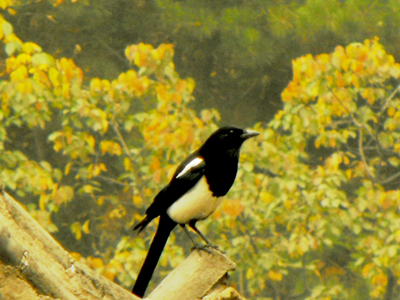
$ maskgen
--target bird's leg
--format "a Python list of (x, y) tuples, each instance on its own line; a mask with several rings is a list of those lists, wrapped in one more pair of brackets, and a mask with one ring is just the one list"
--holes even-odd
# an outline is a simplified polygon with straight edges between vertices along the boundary
[(208, 247), (207, 246), (203, 246), (195, 242), (195, 241), (190, 234), (190, 233), (185, 224), (180, 224), (180, 225), (184, 230), (191, 240), (194, 246), (192, 249), (193, 250), (202, 250), (212, 254), (210, 250), (206, 248)]
[(184, 230), (192, 242), (195, 248), (200, 247), (200, 245), (195, 242), (195, 241), (190, 234), (185, 224), (180, 224), (180, 225)]
[(225, 253), (225, 252), (219, 249), (218, 245), (215, 245), (210, 242), (205, 236), (205, 235), (201, 233), (195, 225), (195, 222), (189, 222), (189, 226), (206, 242), (206, 245), (202, 246), (200, 246), (202, 250), (205, 250), (207, 248), (213, 248), (220, 251), (220, 252)]

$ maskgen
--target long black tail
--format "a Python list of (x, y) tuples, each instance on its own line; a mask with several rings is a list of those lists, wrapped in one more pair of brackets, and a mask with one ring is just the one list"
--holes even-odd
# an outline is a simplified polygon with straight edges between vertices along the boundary
[(140, 271), (134, 286), (131, 292), (139, 297), (143, 298), (145, 292), (153, 274), (166, 243), (171, 232), (177, 224), (173, 221), (166, 215), (161, 215), (160, 218), (158, 227), (149, 249), (148, 253)]

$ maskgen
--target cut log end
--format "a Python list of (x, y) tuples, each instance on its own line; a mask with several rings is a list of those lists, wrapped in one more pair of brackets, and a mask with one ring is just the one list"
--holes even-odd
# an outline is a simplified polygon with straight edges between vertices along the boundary
[(170, 273), (156, 288), (146, 299), (155, 300), (179, 299), (183, 300), (200, 299), (206, 295), (221, 279), (225, 277), (228, 271), (233, 271), (236, 267), (234, 263), (218, 250), (211, 249), (210, 253), (197, 250), (191, 253), (189, 257)]

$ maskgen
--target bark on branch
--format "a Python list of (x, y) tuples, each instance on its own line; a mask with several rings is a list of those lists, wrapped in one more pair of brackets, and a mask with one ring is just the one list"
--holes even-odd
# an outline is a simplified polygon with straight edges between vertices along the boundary
[[(69, 254), (54, 239), (50, 234), (46, 231), (26, 212), (24, 208), (4, 191), (0, 186), (0, 297), (11, 300), (31, 300), (48, 299), (77, 300), (113, 299), (138, 300), (131, 292), (110, 281), (79, 262), (75, 262)], [(226, 286), (227, 272), (235, 268), (235, 264), (219, 251), (211, 250), (212, 254), (201, 251), (195, 251), (180, 265), (149, 295), (147, 299), (158, 300), (168, 299), (191, 300), (202, 299), (206, 300), (221, 299), (227, 300), (231, 299), (239, 300), (243, 299), (235, 289)]]
[[(24, 288), (30, 288), (37, 297), (46, 296), (56, 299), (68, 300), (97, 299), (128, 299), (135, 300), (139, 299), (123, 288), (96, 273), (81, 263), (75, 262), (65, 250), (23, 209), (20, 204), (2, 190), (0, 196), (0, 259), (2, 269), (13, 273), (25, 281)], [(6, 289), (13, 289), (17, 292), (14, 281), (11, 285), (0, 284), (0, 293), (4, 295), (11, 293)], [(28, 299), (14, 297), (11, 299)]]

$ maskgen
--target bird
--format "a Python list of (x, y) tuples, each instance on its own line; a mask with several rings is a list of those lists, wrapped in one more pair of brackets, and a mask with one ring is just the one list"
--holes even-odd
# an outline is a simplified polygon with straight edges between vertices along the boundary
[[(163, 250), (171, 232), (179, 223), (194, 244), (194, 248), (207, 251), (207, 248), (218, 248), (209, 241), (196, 227), (196, 222), (207, 218), (214, 212), (232, 186), (237, 175), (240, 151), (243, 142), (260, 134), (256, 131), (232, 126), (225, 126), (218, 129), (203, 143), (201, 147), (189, 155), (177, 168), (170, 181), (156, 196), (145, 212), (145, 216), (134, 228), (139, 233), (154, 219), (159, 217), (159, 223), (146, 257), (133, 287), (132, 293), (142, 298), (144, 295)], [(206, 243), (202, 246), (196, 243), (189, 233), (186, 225), (193, 229)]]

